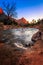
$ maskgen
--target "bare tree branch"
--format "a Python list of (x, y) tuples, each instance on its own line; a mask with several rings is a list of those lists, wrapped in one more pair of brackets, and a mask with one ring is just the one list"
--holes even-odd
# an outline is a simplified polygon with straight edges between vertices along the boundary
[(7, 3), (7, 5), (4, 1), (3, 4), (4, 7), (3, 7), (6, 14), (7, 14), (8, 18), (10, 17), (14, 17), (12, 16), (17, 17), (16, 7), (16, 3), (14, 1), (13, 4)]

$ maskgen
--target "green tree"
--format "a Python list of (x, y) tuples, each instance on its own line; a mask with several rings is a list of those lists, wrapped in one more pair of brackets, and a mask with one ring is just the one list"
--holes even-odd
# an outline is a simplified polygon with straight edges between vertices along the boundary
[(33, 19), (31, 23), (35, 24), (36, 22), (37, 21)]

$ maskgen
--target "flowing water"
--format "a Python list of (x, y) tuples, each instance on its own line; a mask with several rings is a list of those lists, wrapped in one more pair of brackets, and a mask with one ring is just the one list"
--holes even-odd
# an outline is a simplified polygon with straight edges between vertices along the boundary
[(31, 28), (17, 28), (19, 29), (14, 29), (3, 31), (3, 36), (2, 40), (6, 41), (4, 42), (8, 44), (9, 43), (13, 44), (17, 47), (20, 48), (27, 49), (27, 47), (25, 47), (32, 43), (31, 39), (33, 35), (34, 34), (39, 31), (37, 30), (39, 29)]

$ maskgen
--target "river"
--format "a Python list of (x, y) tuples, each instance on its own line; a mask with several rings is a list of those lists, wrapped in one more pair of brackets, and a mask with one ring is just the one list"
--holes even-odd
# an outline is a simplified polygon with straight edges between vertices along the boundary
[(3, 37), (1, 39), (7, 44), (11, 43), (12, 44), (13, 44), (19, 48), (27, 49), (27, 47), (25, 47), (32, 43), (31, 39), (33, 35), (34, 34), (40, 30), (33, 28), (19, 28), (17, 29), (6, 30), (1, 33), (3, 33)]

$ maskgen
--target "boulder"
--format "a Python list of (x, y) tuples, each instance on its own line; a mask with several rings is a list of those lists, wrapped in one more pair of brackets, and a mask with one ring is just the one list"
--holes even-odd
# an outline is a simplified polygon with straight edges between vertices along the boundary
[(36, 41), (41, 39), (42, 41), (43, 39), (43, 31), (39, 31), (33, 35), (31, 40), (34, 42), (36, 42)]

